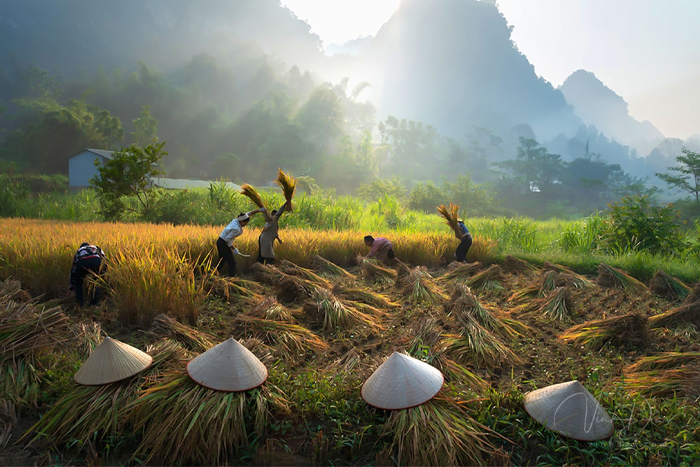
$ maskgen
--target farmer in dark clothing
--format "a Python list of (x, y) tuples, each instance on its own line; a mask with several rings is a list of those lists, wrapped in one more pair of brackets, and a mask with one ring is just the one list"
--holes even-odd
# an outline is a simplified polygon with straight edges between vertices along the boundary
[[(81, 244), (74, 257), (70, 275), (70, 290), (75, 292), (78, 305), (82, 307), (84, 305), (83, 284), (84, 278), (90, 274), (98, 276), (105, 272), (106, 266), (104, 263), (105, 255), (103, 251), (100, 247), (85, 242)], [(99, 287), (95, 286), (90, 295), (90, 305), (97, 304), (99, 297)]]
[(461, 241), (459, 246), (457, 248), (455, 254), (456, 260), (459, 262), (466, 262), (466, 257), (469, 250), (472, 244), (472, 237), (469, 231), (465, 225), (462, 219), (458, 219), (458, 225), (461, 231), (461, 237), (458, 237)]
[(236, 275), (236, 264), (233, 253), (240, 253), (233, 245), (234, 240), (243, 233), (243, 229), (248, 223), (251, 216), (262, 211), (259, 209), (245, 213), (241, 213), (227, 225), (221, 233), (216, 245), (218, 250), (219, 258), (217, 265), (217, 270), (224, 261), (228, 264), (229, 274), (232, 277)]
[(264, 264), (273, 264), (275, 260), (274, 248), (274, 241), (276, 240), (281, 243), (278, 233), (279, 229), (279, 219), (286, 209), (289, 202), (285, 202), (280, 208), (269, 213), (263, 208), (261, 208), (266, 221), (258, 240), (259, 246), (259, 251), (257, 259), (257, 262)]

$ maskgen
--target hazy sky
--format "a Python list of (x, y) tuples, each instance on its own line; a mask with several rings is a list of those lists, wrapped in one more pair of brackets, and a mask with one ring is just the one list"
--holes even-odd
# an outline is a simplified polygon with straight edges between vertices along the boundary
[[(593, 73), (628, 102), (631, 115), (639, 120), (649, 120), (667, 136), (684, 138), (693, 134), (700, 134), (700, 17), (700, 0), (498, 0), (498, 5), (513, 29), (513, 39), (534, 66), (538, 74), (557, 86), (576, 69), (585, 69)], [(399, 0), (281, 0), (299, 17), (307, 21), (322, 40), (331, 43), (342, 43), (359, 36), (374, 35), (397, 7)]]

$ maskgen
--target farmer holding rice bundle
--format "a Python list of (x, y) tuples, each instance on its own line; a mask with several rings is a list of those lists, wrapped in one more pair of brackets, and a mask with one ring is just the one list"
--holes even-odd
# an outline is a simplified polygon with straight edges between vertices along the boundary
[(217, 241), (217, 248), (219, 256), (219, 260), (217, 264), (217, 270), (225, 260), (228, 265), (230, 277), (236, 276), (236, 264), (233, 253), (241, 254), (233, 245), (233, 241), (243, 233), (243, 229), (249, 222), (250, 216), (262, 212), (262, 208), (245, 213), (241, 213), (228, 224), (221, 233)]
[(466, 257), (469, 250), (472, 244), (472, 237), (468, 229), (464, 223), (462, 219), (458, 219), (457, 223), (459, 227), (461, 234), (457, 236), (461, 241), (459, 246), (457, 248), (455, 254), (456, 260), (459, 262), (466, 263)]
[(265, 217), (266, 221), (258, 240), (259, 246), (259, 251), (257, 259), (257, 262), (264, 264), (273, 264), (275, 259), (274, 248), (274, 241), (277, 240), (281, 243), (278, 234), (278, 221), (281, 216), (288, 208), (290, 201), (286, 201), (278, 210), (274, 210), (269, 214), (265, 208), (259, 209)]
[(395, 260), (395, 255), (393, 251), (391, 242), (387, 239), (382, 237), (375, 238), (369, 235), (368, 235), (364, 237), (365, 244), (370, 247), (370, 251), (364, 258), (368, 259), (373, 257), (379, 260)]
[[(98, 276), (104, 272), (105, 268), (103, 262), (105, 255), (103, 251), (100, 247), (85, 242), (81, 244), (74, 257), (69, 280), (70, 286), (69, 290), (75, 292), (78, 305), (82, 307), (84, 303), (83, 286), (83, 280), (89, 273)], [(99, 288), (94, 286), (90, 299), (90, 305), (97, 304), (99, 297)]]

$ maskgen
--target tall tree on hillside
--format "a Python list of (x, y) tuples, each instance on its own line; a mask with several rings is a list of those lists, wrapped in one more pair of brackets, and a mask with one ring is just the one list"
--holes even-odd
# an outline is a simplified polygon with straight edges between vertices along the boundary
[(141, 110), (139, 117), (133, 120), (134, 130), (131, 135), (134, 144), (141, 147), (144, 147), (150, 144), (158, 142), (158, 120), (150, 114), (150, 106), (144, 105)]
[(676, 156), (676, 160), (681, 166), (671, 167), (667, 169), (679, 173), (679, 175), (674, 175), (666, 173), (656, 173), (656, 176), (666, 182), (669, 186), (689, 193), (695, 197), (696, 203), (700, 203), (700, 153), (694, 152), (684, 147), (682, 150), (683, 155)]

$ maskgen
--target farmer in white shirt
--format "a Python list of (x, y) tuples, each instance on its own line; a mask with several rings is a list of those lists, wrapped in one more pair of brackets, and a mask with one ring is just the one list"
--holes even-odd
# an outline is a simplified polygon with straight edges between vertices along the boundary
[(229, 275), (232, 277), (236, 275), (236, 264), (233, 253), (234, 250), (233, 241), (243, 233), (243, 229), (248, 223), (251, 216), (262, 211), (259, 209), (246, 213), (242, 213), (230, 222), (221, 233), (217, 241), (217, 248), (219, 256), (219, 260), (217, 264), (217, 269), (221, 266), (222, 262), (228, 263)]

